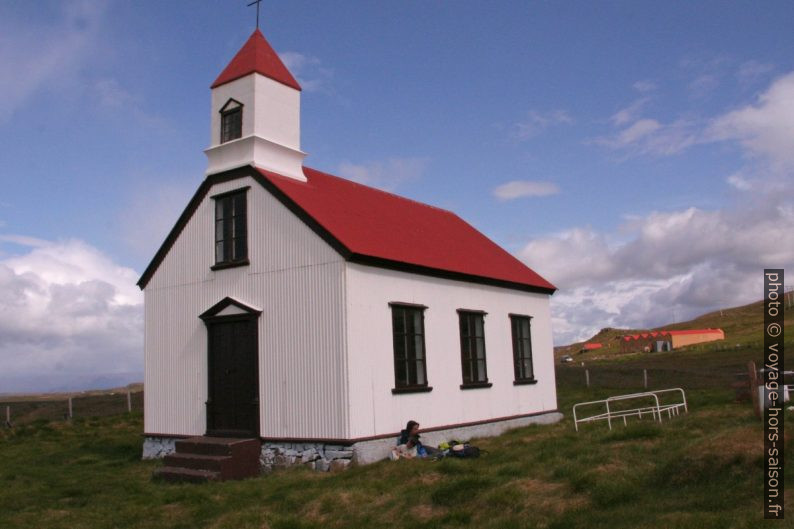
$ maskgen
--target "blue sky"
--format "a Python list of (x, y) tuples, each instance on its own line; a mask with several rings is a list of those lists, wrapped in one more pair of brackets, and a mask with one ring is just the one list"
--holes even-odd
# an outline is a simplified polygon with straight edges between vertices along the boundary
[[(555, 340), (561, 344), (586, 337), (604, 326), (648, 327), (761, 298), (761, 268), (794, 264), (794, 66), (794, 5), (786, 2), (668, 2), (312, 2), (263, 1), (262, 31), (302, 84), (302, 146), (310, 166), (453, 210), (561, 287), (553, 299)], [(204, 175), (209, 134), (209, 86), (254, 29), (254, 10), (244, 1), (53, 1), (0, 3), (0, 357), (8, 367), (0, 375), (0, 390), (37, 386), (33, 376), (135, 376), (142, 368), (142, 298), (133, 285)]]

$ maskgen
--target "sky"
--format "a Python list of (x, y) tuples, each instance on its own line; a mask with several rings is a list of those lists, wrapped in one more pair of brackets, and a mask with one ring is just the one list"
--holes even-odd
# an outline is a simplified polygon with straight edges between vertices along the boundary
[[(794, 5), (790, 2), (665, 2), (405, 1), (399, 2), (267, 0), (262, 3), (261, 30), (302, 85), (302, 149), (308, 153), (306, 165), (454, 211), (560, 288), (551, 301), (555, 344), (585, 339), (604, 327), (647, 328), (762, 299), (762, 268), (794, 269), (794, 163)], [(205, 175), (211, 83), (255, 29), (255, 11), (246, 0), (181, 1), (13, 0), (0, 3), (0, 393), (112, 385), (142, 379), (143, 297), (135, 283)]]

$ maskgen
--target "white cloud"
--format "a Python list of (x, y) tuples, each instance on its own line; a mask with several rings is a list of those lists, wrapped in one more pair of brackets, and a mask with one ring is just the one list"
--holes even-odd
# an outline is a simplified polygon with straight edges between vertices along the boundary
[(740, 173), (735, 173), (730, 175), (726, 180), (729, 185), (740, 191), (748, 191), (752, 189), (752, 183)]
[(712, 122), (706, 133), (711, 140), (734, 140), (739, 142), (750, 156), (762, 158), (777, 168), (794, 168), (794, 73), (790, 73), (773, 82), (769, 88), (757, 98), (756, 103), (733, 111), (719, 117)]
[(794, 266), (794, 208), (790, 203), (791, 187), (784, 193), (768, 194), (764, 191), (744, 201), (746, 205), (714, 211), (706, 211), (694, 208), (670, 212), (657, 212), (630, 220), (620, 229), (622, 240), (587, 228), (578, 228), (531, 241), (519, 254), (520, 258), (560, 288), (552, 299), (556, 341), (561, 344), (589, 337), (603, 327), (623, 327), (646, 328), (671, 322), (674, 310), (677, 319), (690, 318), (713, 309), (755, 301), (761, 297), (762, 268), (790, 268)]
[(358, 164), (343, 161), (337, 169), (340, 175), (363, 184), (387, 190), (392, 190), (404, 183), (419, 179), (424, 172), (427, 162), (425, 158), (409, 158), (393, 157), (383, 161), (375, 161)]
[(0, 234), (0, 242), (8, 242), (24, 246), (33, 247), (40, 247), (48, 245), (49, 241), (46, 240), (28, 236), (11, 234)]
[(494, 196), (501, 201), (506, 201), (524, 197), (539, 197), (553, 195), (559, 193), (559, 187), (555, 184), (551, 182), (537, 181), (522, 181), (518, 180), (504, 183), (496, 187), (493, 191)]
[(279, 52), (279, 56), (287, 68), (297, 79), (302, 88), (306, 91), (311, 92), (320, 92), (328, 90), (330, 81), (333, 76), (333, 71), (326, 67), (324, 67), (319, 59), (315, 57), (294, 51)]
[(643, 108), (651, 98), (645, 97), (637, 100), (615, 113), (610, 119), (614, 124), (620, 126), (636, 120)]
[(662, 128), (661, 124), (657, 121), (652, 119), (642, 119), (637, 121), (627, 128), (620, 132), (616, 139), (618, 146), (623, 146), (635, 143), (641, 139), (657, 131)]
[(512, 133), (513, 138), (519, 140), (526, 140), (536, 136), (545, 129), (554, 126), (574, 123), (571, 117), (565, 110), (556, 110), (545, 113), (534, 111), (529, 112), (526, 119), (513, 124)]
[(668, 156), (682, 152), (691, 146), (701, 141), (697, 123), (682, 119), (666, 124), (661, 123), (654, 119), (644, 118), (636, 121), (613, 135), (596, 138), (591, 142), (614, 150), (621, 151), (631, 156), (641, 155)]
[[(748, 156), (766, 163), (774, 172), (794, 168), (794, 71), (774, 81), (758, 98), (756, 102), (707, 120), (678, 119), (668, 123), (639, 115), (647, 98), (639, 99), (610, 117), (613, 124), (622, 128), (613, 134), (597, 137), (589, 142), (633, 156), (641, 155), (666, 156), (679, 154), (694, 145), (724, 141), (736, 141), (742, 146)], [(712, 89), (708, 75), (703, 74), (694, 83), (704, 90)], [(753, 71), (760, 72), (766, 71), (766, 65), (748, 65), (746, 75)]]
[(17, 24), (10, 12), (0, 13), (0, 71), (5, 72), (0, 78), (0, 122), (5, 121), (35, 94), (42, 90), (59, 91), (73, 76), (75, 71), (89, 59), (97, 43), (97, 30), (105, 8), (105, 2), (84, 0), (58, 3), (62, 11), (60, 17), (54, 17), (60, 22), (55, 26), (32, 26), (28, 24)]
[(641, 80), (634, 83), (633, 86), (634, 89), (641, 93), (645, 93), (653, 91), (657, 89), (657, 85), (649, 80)]
[(750, 82), (756, 79), (764, 76), (774, 70), (774, 65), (751, 60), (741, 64), (736, 74), (740, 81), (745, 82)]
[(142, 294), (135, 285), (137, 272), (116, 264), (98, 250), (79, 240), (50, 242), (27, 238), (5, 236), (19, 245), (27, 240), (34, 243), (26, 248), (25, 252), (0, 260), (0, 363), (3, 367), (3, 377), (50, 377), (54, 375), (73, 376), (142, 371), (143, 323)]

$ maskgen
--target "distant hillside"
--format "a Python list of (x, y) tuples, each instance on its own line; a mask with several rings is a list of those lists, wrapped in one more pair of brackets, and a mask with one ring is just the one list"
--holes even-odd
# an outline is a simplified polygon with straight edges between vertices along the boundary
[[(746, 305), (707, 313), (688, 321), (665, 325), (651, 329), (632, 329), (604, 328), (588, 340), (563, 346), (555, 347), (555, 356), (572, 355), (576, 361), (595, 360), (622, 354), (620, 348), (620, 337), (626, 334), (634, 334), (651, 331), (666, 330), (681, 330), (711, 328), (721, 328), (725, 333), (725, 340), (682, 348), (686, 350), (709, 348), (718, 348), (739, 347), (762, 343), (763, 317), (763, 300)], [(794, 314), (794, 309), (789, 309), (786, 314), (784, 328), (789, 341), (794, 330), (790, 328)], [(594, 351), (581, 352), (584, 343), (601, 343), (603, 347)]]

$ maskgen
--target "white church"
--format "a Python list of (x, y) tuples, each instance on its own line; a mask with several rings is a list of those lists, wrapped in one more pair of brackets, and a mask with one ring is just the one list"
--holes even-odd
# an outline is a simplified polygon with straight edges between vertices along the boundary
[[(246, 440), (264, 469), (303, 463), (320, 470), (385, 458), (408, 419), (420, 422), (424, 444), (498, 434), (513, 427), (558, 421), (549, 301), (555, 287), (455, 214), (306, 167), (300, 140), (301, 87), (257, 29), (211, 86), (211, 136), (206, 177), (140, 279), (145, 298), (145, 407), (144, 458), (168, 456), (165, 464), (210, 473), (196, 460), (223, 453), (200, 447)], [(198, 455), (191, 460), (189, 439)]]

